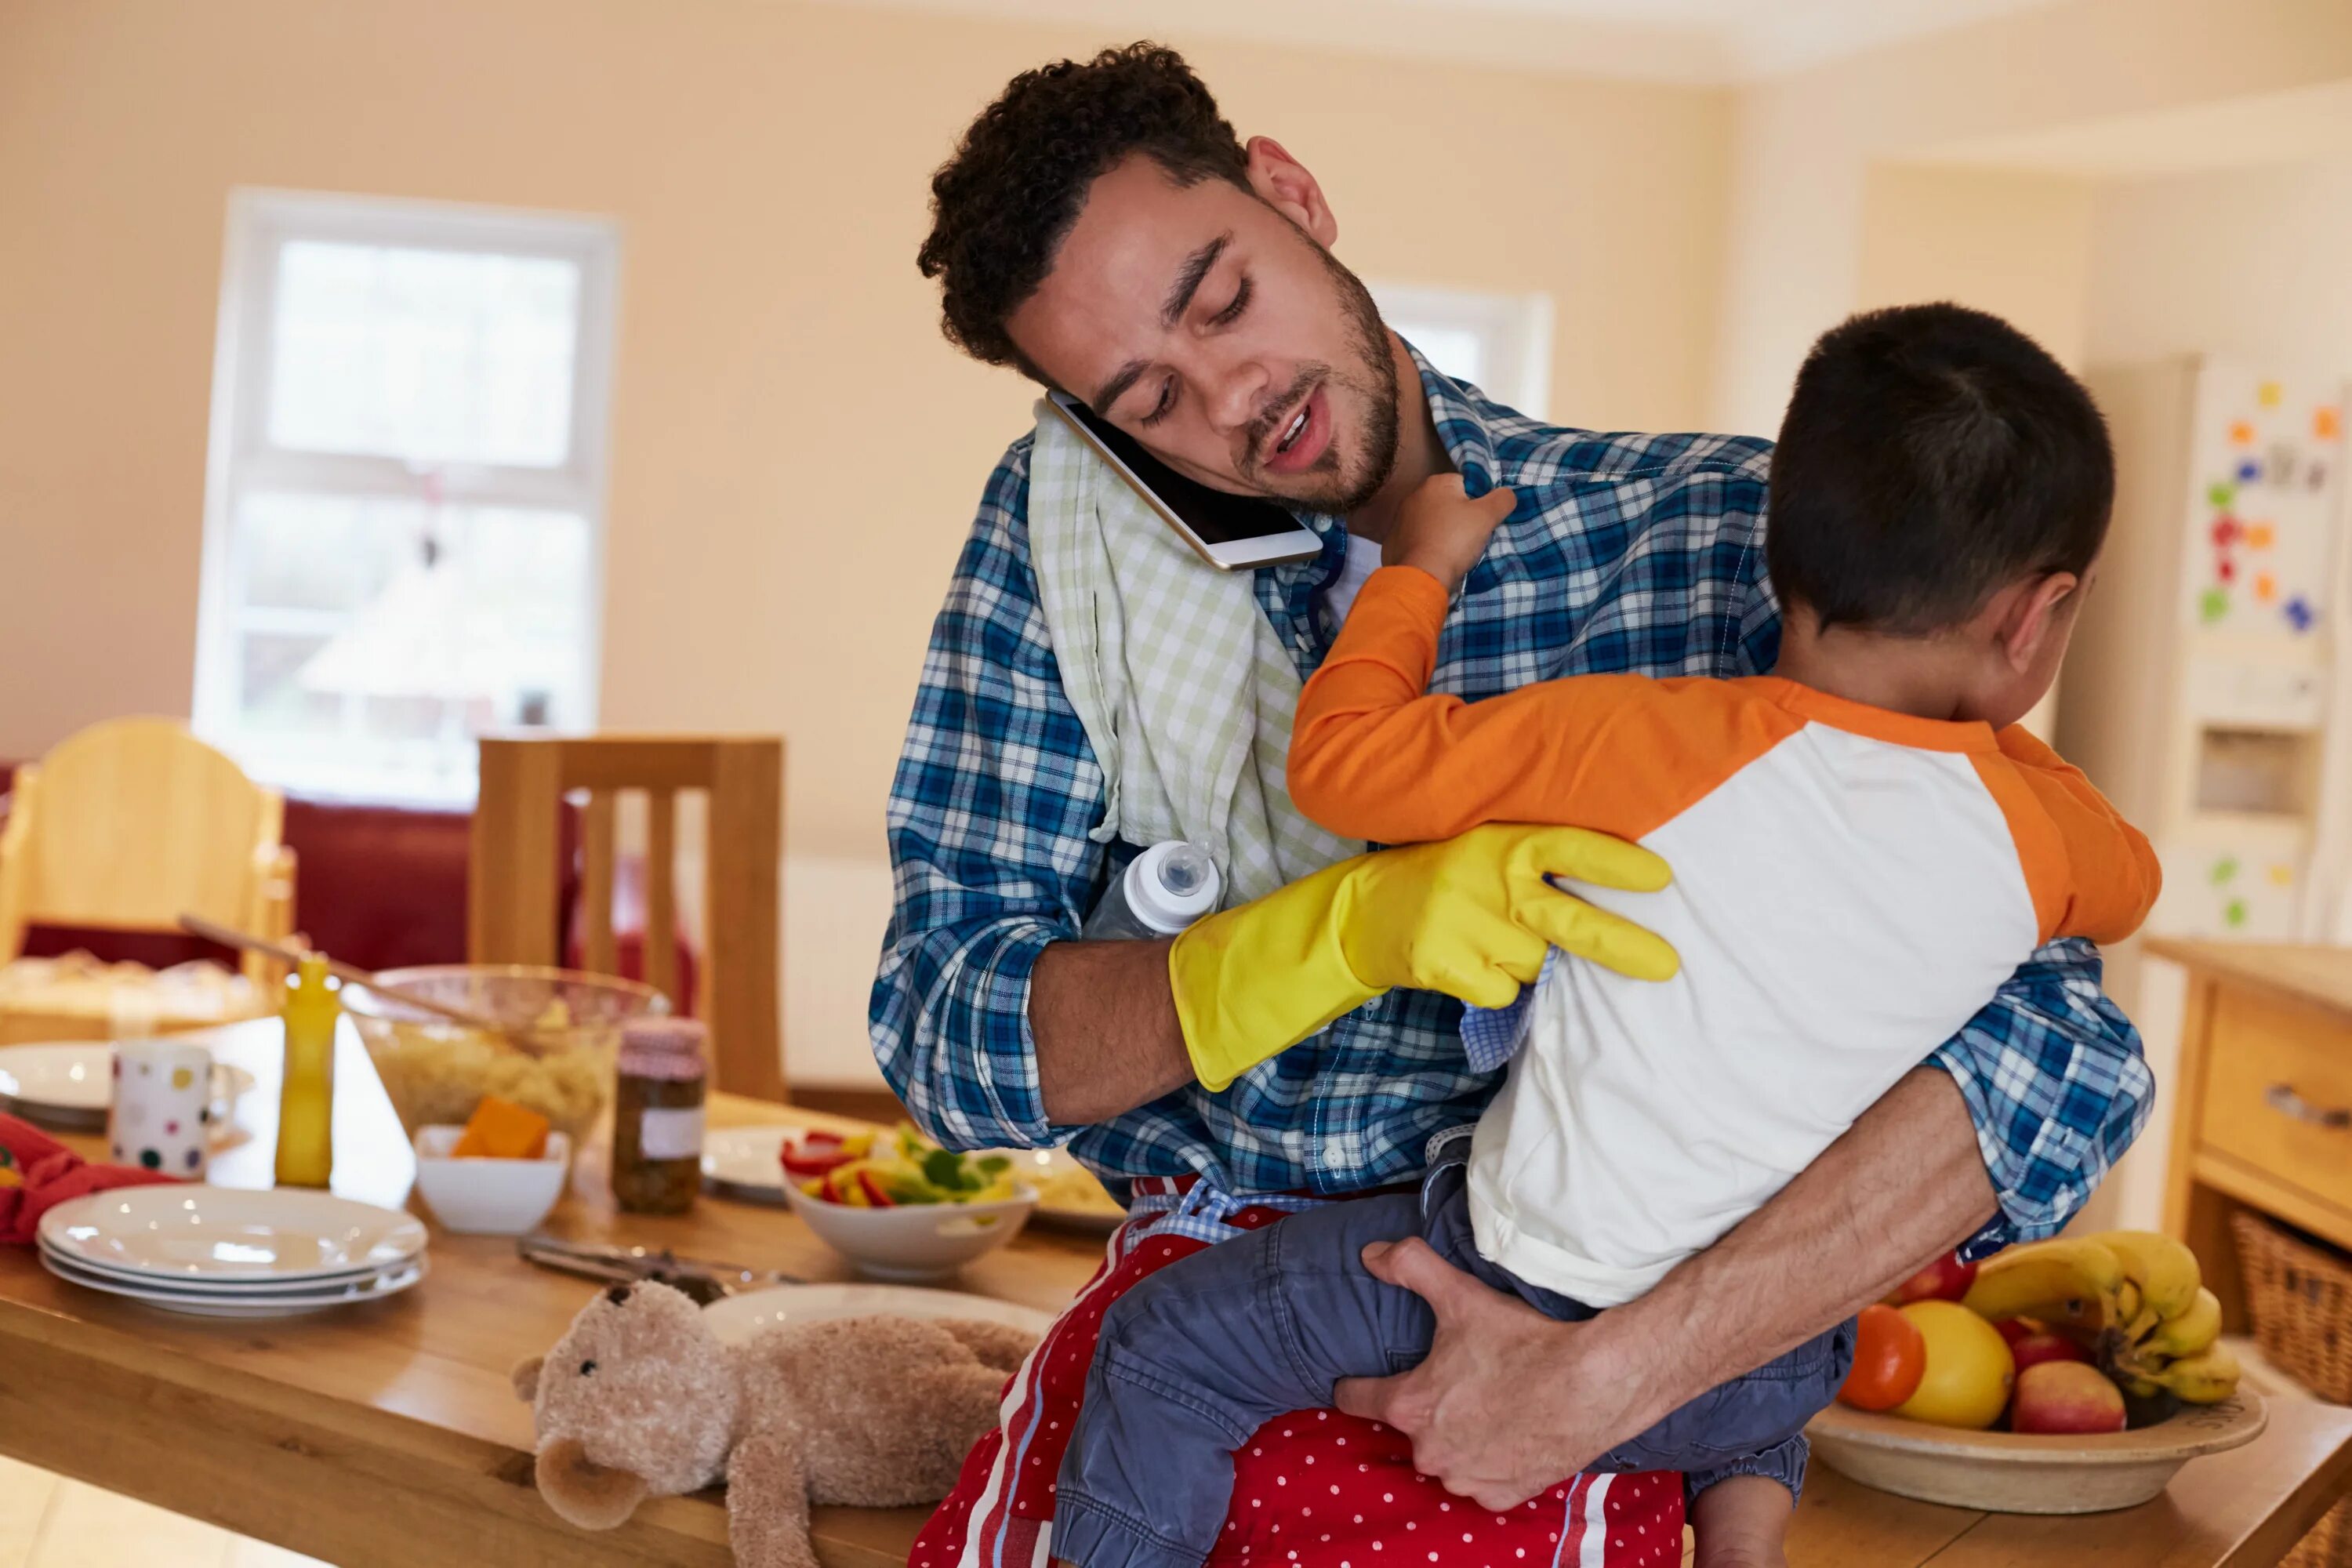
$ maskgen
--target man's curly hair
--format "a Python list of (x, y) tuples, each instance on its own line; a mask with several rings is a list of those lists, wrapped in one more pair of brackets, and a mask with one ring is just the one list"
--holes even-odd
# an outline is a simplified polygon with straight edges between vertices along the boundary
[(1143, 40), (1081, 62), (1065, 59), (1022, 74), (970, 126), (955, 153), (932, 178), (933, 226), (917, 258), (923, 275), (942, 280), (944, 335), (983, 363), (1014, 365), (1044, 382), (1005, 333), (1004, 321), (1042, 284), (1061, 242), (1075, 225), (1092, 182), (1134, 153), (1146, 153), (1180, 187), (1217, 177), (1248, 189), (1244, 150), (1210, 93), (1177, 51)]

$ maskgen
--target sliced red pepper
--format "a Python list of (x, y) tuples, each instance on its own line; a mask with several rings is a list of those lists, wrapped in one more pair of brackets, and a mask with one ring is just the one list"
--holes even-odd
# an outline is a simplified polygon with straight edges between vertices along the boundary
[(833, 1148), (818, 1143), (818, 1133), (810, 1133), (794, 1145), (791, 1142), (780, 1152), (787, 1175), (822, 1175), (836, 1166), (845, 1166), (857, 1156), (843, 1150), (841, 1138), (833, 1138)]
[(856, 1183), (875, 1208), (896, 1206), (896, 1202), (868, 1170), (861, 1169), (856, 1173)]
[(802, 1134), (799, 1145), (804, 1151), (823, 1151), (839, 1148), (845, 1142), (842, 1135), (825, 1130), (811, 1129)]
[(845, 1152), (819, 1152), (814, 1153), (800, 1152), (787, 1147), (782, 1153), (782, 1166), (786, 1173), (804, 1177), (821, 1175), (849, 1163), (856, 1157)]

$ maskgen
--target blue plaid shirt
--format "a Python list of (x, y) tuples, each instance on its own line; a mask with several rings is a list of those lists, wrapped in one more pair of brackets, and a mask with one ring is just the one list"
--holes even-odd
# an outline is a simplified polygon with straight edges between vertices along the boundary
[[(1133, 847), (1092, 841), (1105, 811), (1104, 776), (1063, 689), (1027, 552), (1027, 437), (993, 472), (932, 635), (887, 813), (897, 899), (869, 1006), (872, 1039), (881, 1069), (922, 1127), (952, 1147), (1068, 1145), (1080, 1160), (1109, 1178), (1198, 1173), (1224, 1193), (1345, 1194), (1415, 1177), (1433, 1133), (1475, 1120), (1502, 1080), (1465, 1057), (1459, 1004), (1434, 993), (1391, 992), (1213, 1094), (1194, 1084), (1100, 1125), (1057, 1125), (1045, 1117), (1026, 1010), (1033, 965), (1046, 943), (1069, 939)], [(1737, 677), (1769, 672), (1777, 654), (1780, 621), (1762, 563), (1769, 443), (1731, 437), (1604, 435), (1555, 428), (1505, 408), (1422, 364), (1422, 384), (1440, 436), (1472, 493), (1507, 484), (1518, 502), (1468, 578), (1444, 629), (1431, 689), (1478, 700), (1553, 677), (1603, 672)], [(1961, 1034), (1933, 1055), (1965, 1097), (2002, 1209), (1970, 1250), (2051, 1234), (2072, 1215), (2144, 1124), (2154, 1089), (2134, 1029), (2100, 991), (2101, 960), (2090, 943), (2067, 940), (2040, 949)], [(1304, 518), (1324, 542), (1319, 558), (1255, 573), (1259, 604), (1307, 675), (1331, 642), (1315, 595), (1341, 571), (1347, 535), (1339, 518)]]

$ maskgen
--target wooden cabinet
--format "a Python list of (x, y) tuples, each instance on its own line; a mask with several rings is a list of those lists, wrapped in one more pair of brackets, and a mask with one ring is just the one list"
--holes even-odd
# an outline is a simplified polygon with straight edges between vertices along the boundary
[(2150, 939), (2147, 951), (2187, 967), (2189, 984), (2179, 1068), (2158, 1092), (2174, 1097), (2173, 1141), (2166, 1190), (2166, 1228), (2197, 1251), (2231, 1329), (2243, 1328), (2245, 1313), (2229, 1216), (2241, 1206), (2257, 1211), (2352, 1250), (2352, 949)]

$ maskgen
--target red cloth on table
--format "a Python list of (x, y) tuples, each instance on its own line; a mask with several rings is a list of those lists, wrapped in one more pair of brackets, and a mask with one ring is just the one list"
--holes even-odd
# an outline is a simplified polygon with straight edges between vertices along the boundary
[(0, 1244), (30, 1245), (35, 1241), (42, 1215), (60, 1202), (114, 1188), (176, 1181), (175, 1177), (138, 1168), (89, 1162), (22, 1119), (0, 1112)]
[[(1666, 1472), (1577, 1476), (1501, 1514), (1485, 1510), (1412, 1468), (1410, 1441), (1392, 1428), (1331, 1411), (1306, 1411), (1269, 1422), (1236, 1454), (1234, 1500), (1209, 1568), (1675, 1568), (1683, 1555), (1683, 1477)], [(908, 1557), (909, 1568), (1031, 1568), (1045, 1562), (1054, 1509), (1054, 1489), (1072, 1419), (1081, 1399), (1104, 1310), (1137, 1280), (1209, 1243), (1154, 1232), (1154, 1215), (1130, 1222), (1112, 1239), (1105, 1263), (1008, 1383), (999, 1425), (968, 1456), (954, 1490), (924, 1526)], [(1247, 1207), (1226, 1221), (1246, 1230), (1280, 1221), (1276, 1210)]]

